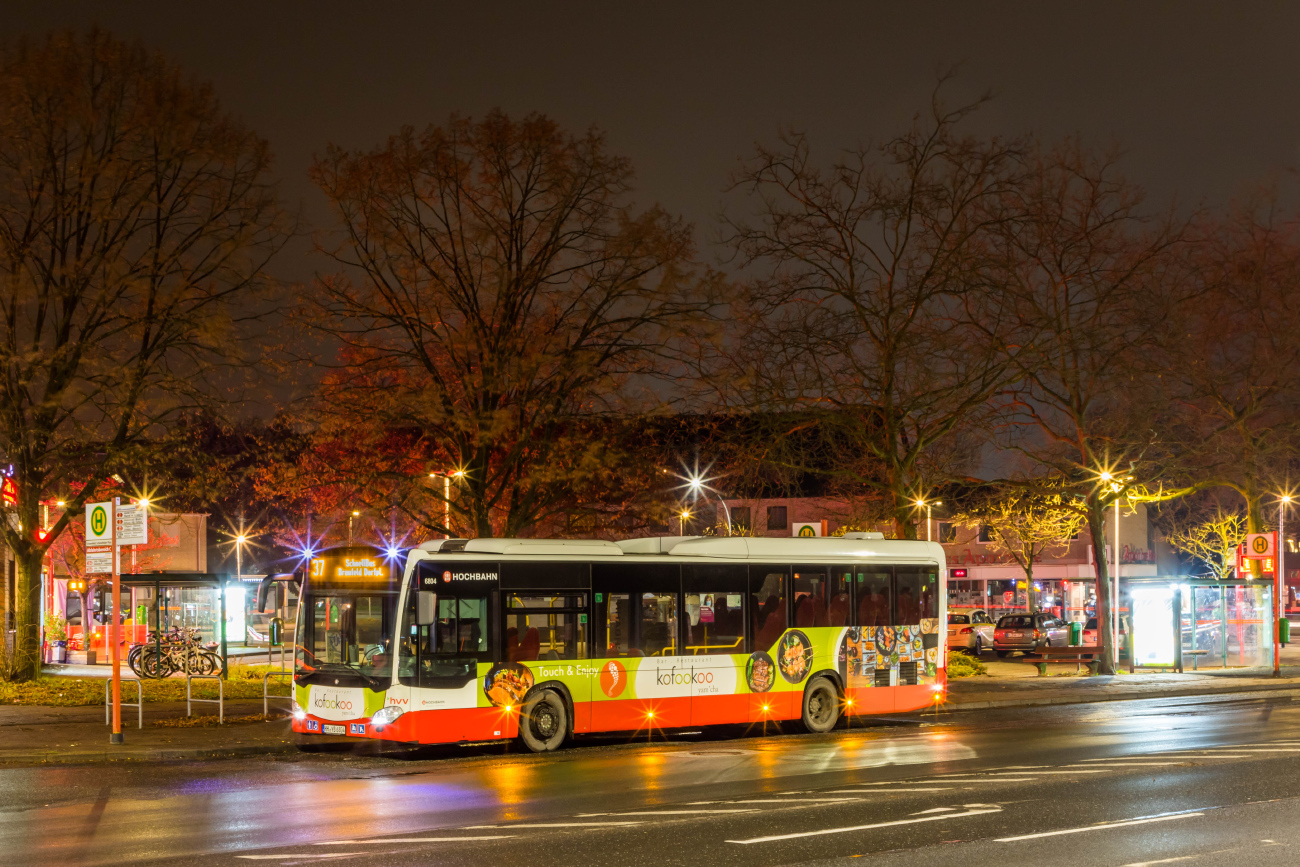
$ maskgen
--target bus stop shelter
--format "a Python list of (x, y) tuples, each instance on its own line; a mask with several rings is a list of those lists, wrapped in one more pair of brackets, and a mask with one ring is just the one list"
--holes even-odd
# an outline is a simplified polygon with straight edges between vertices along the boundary
[(1155, 576), (1124, 579), (1131, 626), (1133, 630), (1131, 660), (1133, 666), (1171, 668), (1179, 672), (1190, 669), (1273, 666), (1274, 644), (1273, 586), (1270, 579), (1254, 580), (1248, 577), (1226, 580), (1211, 577)]
[[(138, 598), (143, 595), (142, 591), (152, 591), (152, 598), (145, 606), (148, 610), (147, 619), (154, 633), (154, 640), (160, 652), (163, 632), (174, 625), (202, 629), (201, 624), (186, 622), (188, 609), (211, 612), (213, 623), (212, 631), (219, 644), (223, 679), (228, 676), (228, 649), (226, 597), (228, 588), (241, 586), (234, 576), (224, 573), (176, 572), (152, 572), (121, 575), (122, 589), (131, 592), (131, 608), (133, 615), (139, 610)], [(137, 641), (142, 641), (144, 636), (131, 636)], [(137, 630), (145, 624), (135, 623)], [(210, 591), (211, 597), (202, 591)]]

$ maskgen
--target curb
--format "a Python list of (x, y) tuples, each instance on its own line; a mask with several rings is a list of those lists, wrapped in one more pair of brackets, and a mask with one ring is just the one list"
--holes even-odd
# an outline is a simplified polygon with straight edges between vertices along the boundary
[(234, 746), (222, 748), (162, 749), (152, 748), (120, 751), (88, 752), (69, 753), (65, 751), (0, 752), (0, 765), (21, 764), (88, 764), (134, 762), (168, 762), (288, 754), (295, 754), (298, 750), (292, 742), (277, 744)]
[(965, 702), (951, 701), (941, 705), (940, 713), (957, 713), (974, 710), (1046, 706), (1163, 699), (1167, 698), (1198, 697), (1212, 699), (1216, 696), (1279, 692), (1300, 692), (1300, 684), (1287, 682), (1274, 685), (1256, 685), (1215, 689), (1211, 691), (1199, 690), (1170, 690), (1149, 694), (1099, 695), (1073, 695), (1048, 697)]

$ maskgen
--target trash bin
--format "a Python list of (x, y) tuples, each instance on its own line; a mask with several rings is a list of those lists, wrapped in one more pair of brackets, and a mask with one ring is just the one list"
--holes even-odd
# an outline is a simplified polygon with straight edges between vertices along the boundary
[(284, 622), (282, 618), (275, 617), (270, 620), (268, 634), (269, 644), (272, 646), (280, 646), (283, 642), (283, 630)]
[(1288, 644), (1289, 642), (1290, 625), (1289, 620), (1284, 617), (1278, 620), (1279, 638), (1279, 643), (1284, 646)]
[(1082, 630), (1083, 624), (1078, 621), (1073, 621), (1069, 623), (1069, 635), (1068, 640), (1069, 646), (1082, 646)]

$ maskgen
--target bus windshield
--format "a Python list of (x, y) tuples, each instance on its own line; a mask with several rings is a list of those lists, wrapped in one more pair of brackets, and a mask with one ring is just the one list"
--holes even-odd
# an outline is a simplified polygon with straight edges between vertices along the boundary
[(335, 682), (376, 687), (391, 676), (393, 660), (392, 641), (397, 599), (397, 584), (390, 568), (375, 551), (349, 551), (329, 552), (312, 561), (300, 600), (296, 642), (296, 680), (301, 683)]

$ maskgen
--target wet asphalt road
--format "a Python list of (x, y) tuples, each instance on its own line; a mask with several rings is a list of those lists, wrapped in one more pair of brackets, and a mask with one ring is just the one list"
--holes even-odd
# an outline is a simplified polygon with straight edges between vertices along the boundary
[(0, 863), (7, 864), (425, 864), (535, 864), (700, 865), (875, 864), (1253, 865), (1300, 864), (1300, 697), (1299, 693), (1205, 699), (1175, 699), (960, 714), (934, 721), (899, 721), (816, 736), (685, 736), (652, 745), (603, 739), (542, 757), (494, 749), (452, 749), (414, 759), (344, 755), (152, 766), (0, 769)]

